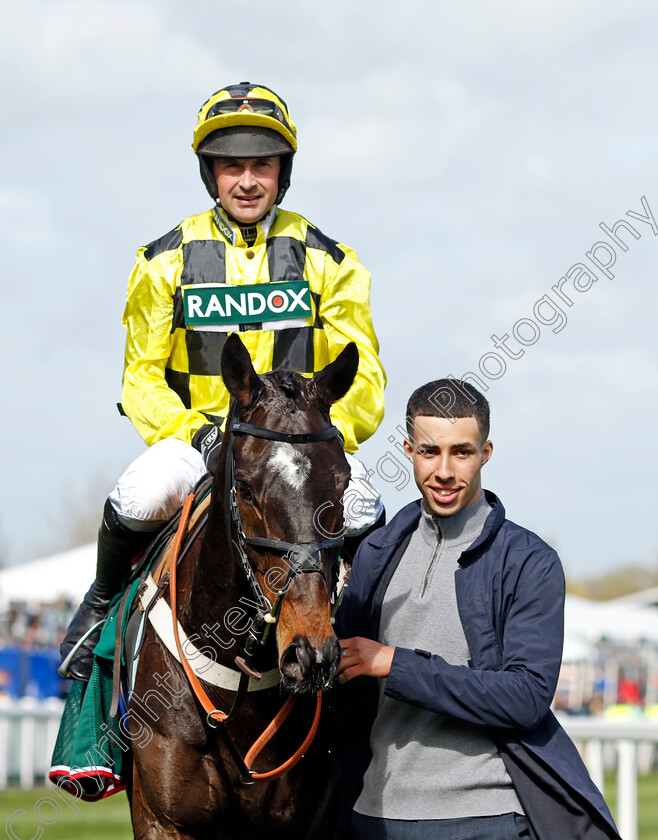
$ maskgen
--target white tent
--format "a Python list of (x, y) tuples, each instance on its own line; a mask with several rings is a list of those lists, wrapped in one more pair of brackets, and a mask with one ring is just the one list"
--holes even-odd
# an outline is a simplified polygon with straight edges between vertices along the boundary
[(653, 587), (636, 592), (614, 599), (615, 603), (634, 604), (658, 607), (658, 586)]
[[(575, 661), (586, 657), (586, 651), (602, 637), (625, 643), (647, 639), (658, 643), (658, 608), (625, 601), (594, 601), (567, 594), (565, 610), (565, 661)], [(95, 571), (96, 545), (92, 543), (48, 557), (0, 570), (0, 608), (6, 608), (10, 600), (34, 602), (52, 602), (63, 596), (79, 604), (93, 579)]]
[(10, 601), (26, 601), (31, 603), (52, 602), (62, 596), (70, 598), (74, 602), (80, 602), (95, 577), (96, 545), (91, 543), (52, 556), (12, 566), (0, 571), (0, 608), (6, 609)]
[(620, 643), (632, 643), (643, 639), (658, 643), (658, 608), (619, 601), (594, 601), (571, 595), (566, 597), (565, 614), (565, 661), (571, 646), (574, 651), (595, 643), (604, 637)]

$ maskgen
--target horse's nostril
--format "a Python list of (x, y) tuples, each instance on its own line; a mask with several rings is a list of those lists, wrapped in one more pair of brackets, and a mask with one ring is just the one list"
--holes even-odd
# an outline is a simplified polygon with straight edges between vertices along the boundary
[(310, 645), (307, 639), (301, 639), (295, 646), (295, 652), (297, 660), (303, 671), (307, 670), (311, 666), (313, 650)]
[(312, 660), (312, 648), (306, 639), (300, 637), (288, 646), (283, 653), (280, 660), (280, 668), (283, 674), (294, 679), (303, 678), (308, 671)]
[(340, 647), (335, 637), (326, 639), (319, 648), (313, 647), (306, 637), (299, 637), (288, 646), (281, 656), (280, 669), (286, 682), (297, 691), (308, 691), (321, 690), (327, 687), (338, 666), (340, 659)]
[(338, 667), (340, 661), (341, 651), (340, 646), (336, 637), (326, 640), (323, 649), (324, 653), (323, 660), (328, 671), (328, 675), (332, 676)]

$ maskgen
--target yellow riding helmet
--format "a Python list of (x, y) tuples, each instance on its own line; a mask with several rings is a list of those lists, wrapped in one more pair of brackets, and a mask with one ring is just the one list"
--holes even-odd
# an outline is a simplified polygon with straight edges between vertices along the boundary
[(281, 169), (276, 204), (280, 203), (290, 183), (293, 156), (297, 148), (296, 128), (290, 117), (286, 103), (275, 93), (268, 88), (248, 82), (242, 82), (236, 85), (228, 86), (213, 94), (201, 107), (193, 138), (193, 148), (199, 159), (201, 177), (212, 198), (218, 200), (217, 189), (209, 157), (237, 157), (244, 158), (281, 156)]

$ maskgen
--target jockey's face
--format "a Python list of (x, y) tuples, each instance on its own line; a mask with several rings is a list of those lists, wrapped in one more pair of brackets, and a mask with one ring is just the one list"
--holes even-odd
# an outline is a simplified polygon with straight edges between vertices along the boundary
[(481, 469), (491, 456), (493, 449), (492, 441), (482, 442), (479, 426), (474, 417), (451, 419), (442, 417), (418, 416), (414, 419), (414, 441), (405, 440), (404, 446), (408, 456), (413, 463), (415, 480), (422, 495), (426, 512), (435, 516), (451, 516), (476, 501), (481, 494)]
[(275, 156), (264, 158), (213, 158), (213, 174), (215, 178), (221, 206), (239, 222), (243, 224), (252, 224), (262, 218), (274, 205), (278, 191), (278, 183), (280, 167), (280, 157)]

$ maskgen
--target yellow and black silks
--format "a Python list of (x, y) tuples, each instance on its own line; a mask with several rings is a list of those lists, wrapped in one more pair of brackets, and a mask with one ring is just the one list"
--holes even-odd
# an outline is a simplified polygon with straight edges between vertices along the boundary
[(224, 327), (203, 327), (186, 322), (185, 297), (201, 287), (219, 284), (244, 285), (304, 281), (309, 285), (311, 311), (308, 317), (266, 322), (236, 324), (258, 374), (285, 367), (310, 376), (334, 359), (348, 342), (355, 341), (361, 357), (357, 376), (348, 394), (331, 408), (331, 418), (345, 439), (345, 449), (351, 453), (376, 430), (383, 416), (385, 375), (378, 357), (378, 344), (372, 325), (369, 301), (370, 276), (351, 249), (330, 239), (300, 215), (275, 208), (258, 226), (256, 242), (247, 245), (238, 226), (217, 208), (186, 219), (172, 231), (138, 251), (136, 265), (131, 275), (123, 320), (128, 332), (122, 398), (122, 407), (148, 445), (170, 436), (190, 443), (195, 431), (208, 422), (224, 423), (230, 399), (219, 372), (219, 358), (227, 333)]

